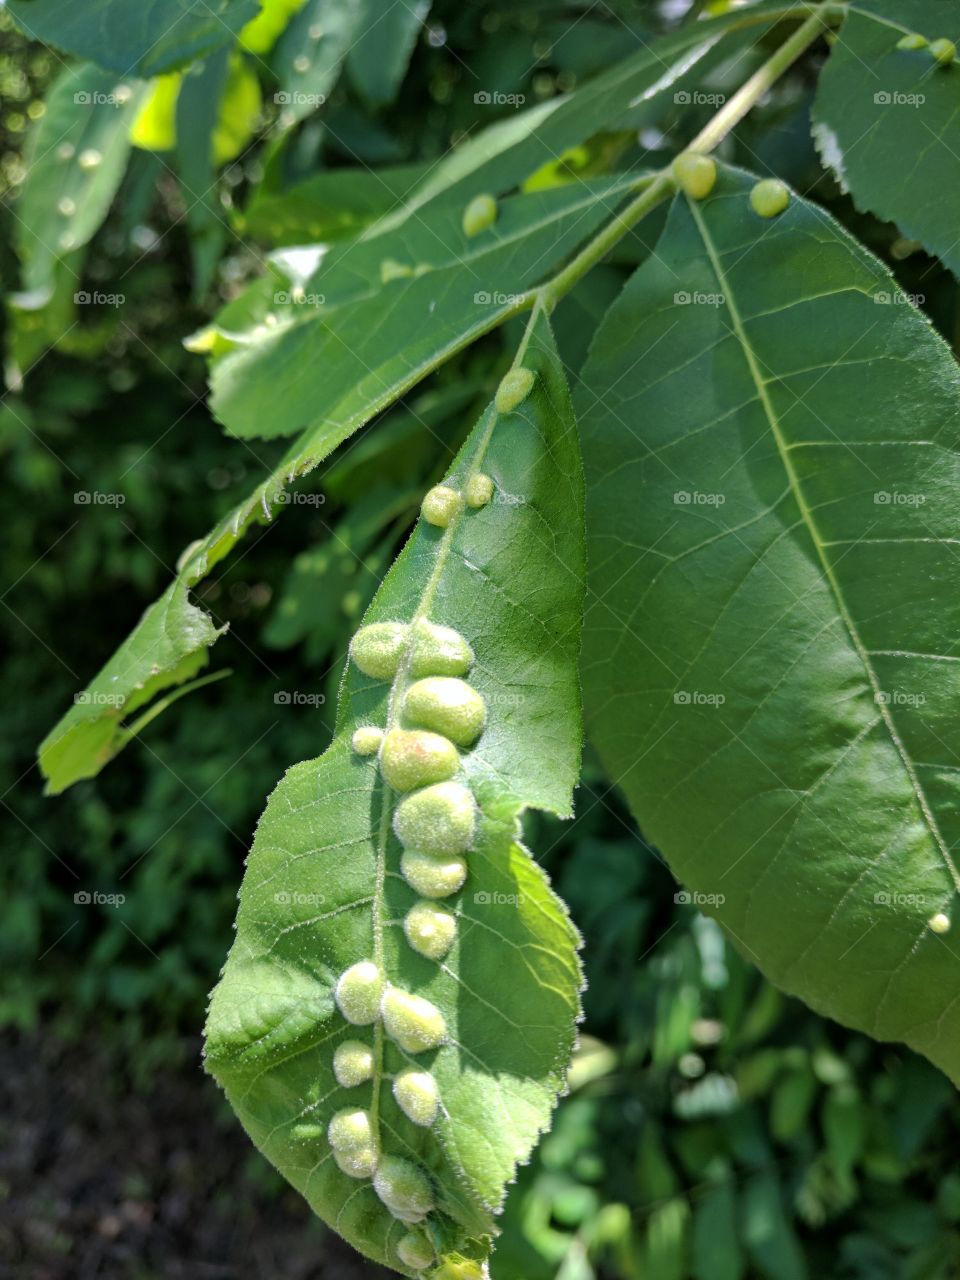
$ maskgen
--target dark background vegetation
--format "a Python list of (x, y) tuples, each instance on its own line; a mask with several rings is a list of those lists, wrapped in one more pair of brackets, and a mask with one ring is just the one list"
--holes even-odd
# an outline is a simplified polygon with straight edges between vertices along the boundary
[[(180, 345), (257, 266), (258, 254), (233, 235), (209, 296), (192, 299), (188, 235), (175, 186), (163, 164), (142, 156), (87, 261), (90, 284), (126, 295), (114, 315), (85, 318), (0, 401), (4, 517), (2, 607), (7, 686), (0, 706), (5, 848), (0, 883), (4, 1108), (0, 1176), (0, 1274), (42, 1280), (372, 1276), (378, 1273), (323, 1229), (249, 1144), (199, 1060), (205, 1001), (227, 951), (245, 854), (264, 798), (288, 766), (325, 748), (347, 636), (415, 513), (417, 502), (496, 383), (511, 335), (488, 338), (399, 407), (300, 488), (317, 496), (255, 533), (203, 586), (199, 598), (229, 630), (212, 660), (234, 674), (176, 703), (95, 780), (46, 800), (33, 759), (35, 745), (168, 582), (180, 551), (262, 478), (278, 450), (226, 440), (206, 410), (203, 362)], [(576, 820), (567, 826), (531, 818), (526, 832), (586, 938), (585, 1042), (554, 1126), (511, 1194), (493, 1274), (500, 1280), (627, 1278), (929, 1280), (960, 1275), (960, 1176), (956, 1168), (957, 1099), (944, 1077), (902, 1048), (870, 1044), (779, 995), (687, 904), (588, 753)], [(472, 101), (477, 84), (538, 101), (627, 53), (684, 6), (437, 2), (397, 102), (378, 113), (341, 88), (287, 156), (288, 180), (320, 168), (429, 158), (492, 117)], [(778, 172), (829, 204), (875, 251), (888, 255), (896, 230), (863, 220), (819, 174), (804, 118), (816, 53), (741, 132), (738, 145), (753, 166), (776, 157)], [(19, 37), (0, 10), (0, 243), (9, 246), (24, 136), (58, 60)], [(574, 378), (595, 316), (631, 264), (603, 268), (557, 314), (565, 356)], [(948, 336), (954, 331), (955, 288), (920, 254), (897, 267)], [(242, 206), (259, 164), (255, 149), (226, 176), (234, 208)], [(363, 503), (394, 509), (388, 535), (364, 539)], [(19, 287), (12, 250), (0, 248), (3, 292)], [(122, 493), (122, 506), (78, 505), (76, 493)], [(646, 147), (675, 145), (668, 108)], [(276, 703), (275, 694), (293, 689), (326, 703)], [(123, 896), (116, 905), (75, 902), (78, 892)]]

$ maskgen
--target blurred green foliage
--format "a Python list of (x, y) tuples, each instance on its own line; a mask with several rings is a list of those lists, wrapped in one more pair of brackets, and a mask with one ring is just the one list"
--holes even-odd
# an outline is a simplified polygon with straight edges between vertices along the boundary
[[(98, 778), (44, 801), (32, 756), (38, 739), (166, 585), (180, 553), (277, 463), (278, 450), (225, 440), (205, 409), (203, 365), (180, 342), (259, 269), (260, 247), (230, 234), (210, 291), (194, 298), (190, 238), (181, 196), (166, 163), (140, 153), (82, 269), (85, 284), (125, 295), (123, 307), (65, 318), (52, 351), (35, 341), (0, 405), (5, 521), (2, 619), (8, 673), (1, 739), (7, 848), (0, 873), (3, 1023), (56, 1035), (68, 1048), (92, 1033), (117, 1051), (138, 1087), (185, 1052), (183, 1035), (199, 1032), (207, 994), (227, 953), (243, 861), (265, 796), (288, 766), (327, 745), (346, 640), (413, 519), (419, 492), (438, 475), (497, 378), (514, 333), (485, 338), (331, 459), (276, 522), (258, 531), (204, 585), (199, 598), (227, 632), (213, 661), (233, 674), (179, 701)], [(776, 992), (682, 896), (657, 856), (637, 835), (615, 793), (589, 757), (575, 822), (567, 826), (532, 818), (530, 835), (586, 938), (585, 1039), (554, 1126), (510, 1197), (495, 1273), (503, 1277), (799, 1280), (822, 1275), (855, 1280), (947, 1280), (960, 1275), (960, 1183), (953, 1147), (960, 1107), (946, 1079), (905, 1050), (876, 1045), (823, 1020)], [(269, 143), (227, 169), (217, 199), (224, 223), (293, 183), (339, 167), (426, 163), (466, 133), (512, 110), (476, 102), (478, 91), (541, 101), (628, 51), (685, 6), (619, 3), (601, 7), (530, 0), (508, 6), (434, 3), (396, 102), (385, 106), (341, 81), (325, 108), (278, 147)], [(818, 169), (803, 121), (811, 68), (786, 79), (735, 143), (756, 167), (776, 148), (779, 172), (830, 205), (874, 251), (887, 255), (896, 232), (855, 213)], [(22, 139), (60, 60), (19, 36), (0, 13), (0, 195), (23, 182)], [(646, 245), (638, 235), (559, 308), (556, 328), (571, 372), (581, 365), (590, 328)], [(952, 332), (956, 288), (922, 253), (895, 264), (907, 291), (924, 293), (934, 322)], [(648, 151), (662, 149), (676, 124), (669, 109), (639, 135)], [(17, 264), (7, 248), (0, 253), (0, 283), (8, 297), (19, 289)], [(741, 79), (748, 65), (713, 67), (706, 88)], [(23, 344), (22, 317), (7, 311), (6, 351)], [(0, 206), (0, 243), (11, 244), (16, 205)], [(77, 501), (81, 493), (119, 494), (108, 503)]]

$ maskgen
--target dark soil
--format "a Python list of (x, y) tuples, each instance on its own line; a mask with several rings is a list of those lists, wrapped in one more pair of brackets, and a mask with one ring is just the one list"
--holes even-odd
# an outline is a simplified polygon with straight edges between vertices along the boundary
[(319, 1223), (302, 1199), (269, 1169), (230, 1114), (217, 1088), (199, 1067), (199, 1045), (180, 1045), (182, 1066), (153, 1076), (148, 1085), (135, 1086), (121, 1061), (94, 1047), (61, 1047), (49, 1039), (14, 1040), (0, 1040), (0, 1095), (4, 1100), (0, 1131), (0, 1276), (26, 1280), (385, 1280), (389, 1273), (365, 1261)]

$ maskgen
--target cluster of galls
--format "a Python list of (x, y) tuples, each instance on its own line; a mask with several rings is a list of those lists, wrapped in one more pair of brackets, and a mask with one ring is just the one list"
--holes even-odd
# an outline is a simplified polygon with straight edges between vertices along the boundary
[[(420, 897), (403, 918), (405, 940), (418, 953), (439, 963), (457, 938), (457, 917), (436, 902), (459, 891), (467, 877), (466, 855), (474, 840), (478, 809), (471, 790), (457, 776), (461, 770), (460, 749), (473, 746), (487, 721), (484, 700), (464, 678), (475, 661), (471, 646), (458, 631), (422, 619), (413, 624), (388, 622), (365, 625), (352, 639), (349, 655), (360, 671), (373, 679), (402, 681), (392, 700), (393, 727), (360, 726), (353, 735), (352, 747), (360, 756), (375, 757), (386, 784), (401, 795), (392, 823), (402, 847), (401, 874)], [(338, 979), (334, 995), (342, 1016), (355, 1027), (380, 1023), (384, 1033), (409, 1055), (437, 1049), (448, 1038), (444, 1014), (431, 1002), (389, 983), (377, 962), (366, 958), (349, 967)], [(409, 1224), (421, 1223), (435, 1206), (432, 1188), (426, 1173), (410, 1160), (382, 1154), (371, 1112), (360, 1108), (339, 1110), (330, 1121), (328, 1136), (337, 1165), (347, 1176), (372, 1179), (376, 1193), (394, 1217)], [(393, 1078), (393, 1093), (399, 1107), (416, 1126), (432, 1126), (441, 1106), (436, 1081), (429, 1071), (408, 1066)], [(464, 503), (477, 508), (490, 500), (494, 483), (485, 475), (473, 475), (462, 494), (439, 485), (424, 499), (423, 514), (430, 523), (445, 525)], [(332, 1066), (339, 1085), (349, 1089), (375, 1078), (374, 1050), (359, 1040), (348, 1040), (337, 1047)], [(433, 1246), (422, 1231), (411, 1231), (397, 1246), (402, 1262), (417, 1271), (436, 1260)]]
[(926, 50), (940, 66), (948, 66), (954, 62), (957, 52), (955, 43), (950, 39), (943, 37), (928, 41), (926, 37), (918, 33), (907, 33), (896, 44), (897, 50), (908, 51)]
[[(677, 186), (692, 199), (702, 200), (713, 191), (718, 175), (716, 161), (710, 156), (697, 152), (689, 151), (681, 154), (672, 163), (672, 174)], [(750, 206), (758, 216), (766, 218), (775, 217), (786, 209), (790, 200), (789, 188), (780, 179), (765, 179), (756, 183), (750, 192)]]

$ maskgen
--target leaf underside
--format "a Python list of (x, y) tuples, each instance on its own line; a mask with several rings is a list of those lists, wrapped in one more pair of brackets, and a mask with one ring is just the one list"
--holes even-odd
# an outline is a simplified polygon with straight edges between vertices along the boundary
[(960, 498), (960, 377), (950, 353), (922, 315), (899, 297), (891, 275), (817, 207), (796, 197), (778, 219), (764, 222), (748, 206), (749, 175), (723, 169), (715, 193), (700, 205), (677, 199), (656, 255), (634, 275), (595, 338), (581, 398), (592, 575), (583, 674), (593, 737), (643, 826), (708, 911), (772, 980), (816, 1009), (877, 1038), (906, 1041), (960, 1081), (960, 1014), (957, 941), (927, 925), (938, 912), (955, 917), (960, 816), (960, 696), (956, 515)]
[[(581, 982), (575, 930), (539, 867), (517, 840), (519, 814), (530, 805), (569, 815), (580, 750), (579, 695), (576, 669), (584, 571), (580, 465), (568, 396), (546, 320), (540, 316), (524, 362), (539, 374), (535, 388), (517, 411), (498, 417), (488, 408), (452, 466), (450, 483), (462, 484), (479, 468), (494, 478), (497, 496), (486, 508), (462, 512), (445, 532), (421, 522), (379, 591), (364, 622), (427, 620), (456, 628), (472, 645), (477, 658), (468, 678), (487, 703), (488, 723), (476, 746), (462, 755), (462, 773), (483, 813), (462, 892), (441, 902), (457, 915), (458, 939), (442, 963), (429, 960), (409, 948), (399, 924), (418, 897), (399, 874), (400, 847), (389, 824), (396, 795), (385, 790), (375, 761), (354, 754), (350, 740), (357, 724), (385, 725), (391, 684), (367, 678), (350, 663), (344, 679), (335, 741), (324, 755), (290, 769), (272, 796), (259, 826), (240, 895), (237, 938), (210, 1004), (206, 1060), (256, 1144), (329, 1224), (367, 1255), (404, 1272), (395, 1247), (407, 1229), (391, 1217), (368, 1183), (339, 1172), (324, 1133), (331, 1114), (344, 1106), (378, 1107), (383, 1151), (412, 1159), (430, 1174), (438, 1207), (425, 1224), (439, 1252), (484, 1259), (508, 1182), (548, 1122), (572, 1049)], [(387, 1040), (384, 1064), (386, 1076), (411, 1063), (430, 1070), (439, 1086), (442, 1114), (432, 1129), (416, 1128), (397, 1107), (385, 1075), (347, 1091), (331, 1075), (332, 1052), (343, 1039), (370, 1040), (371, 1029), (348, 1026), (333, 1004), (332, 987), (343, 969), (376, 953), (378, 945), (388, 981), (435, 1003), (445, 1017), (450, 1039), (436, 1051), (411, 1058)]]

